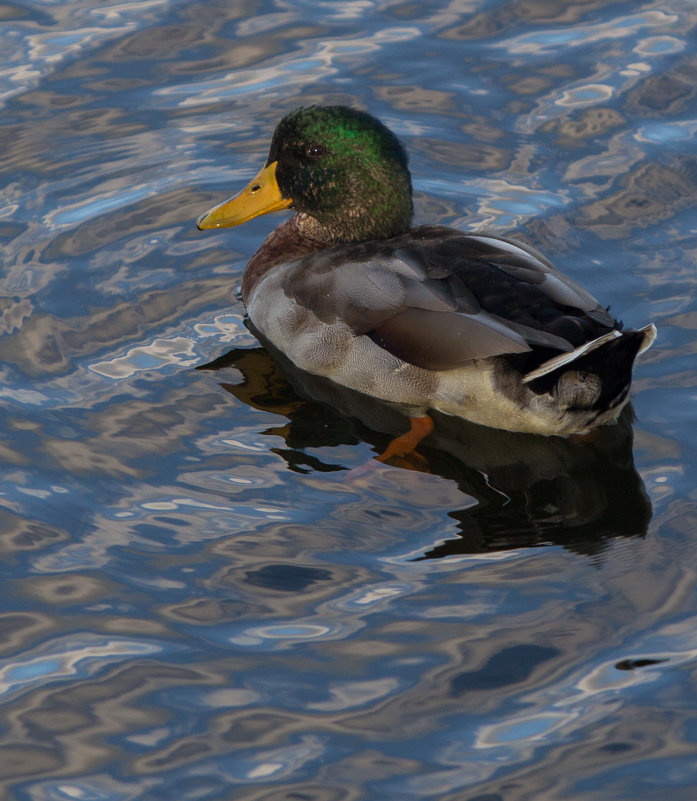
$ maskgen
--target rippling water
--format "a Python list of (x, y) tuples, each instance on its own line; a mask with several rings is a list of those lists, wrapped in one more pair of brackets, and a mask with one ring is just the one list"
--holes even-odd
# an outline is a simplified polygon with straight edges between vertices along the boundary
[[(3, 186), (0, 202), (0, 456), (0, 594), (0, 782), (7, 797), (21, 801), (199, 799), (351, 801), (355, 799), (693, 801), (697, 790), (695, 527), (695, 343), (697, 8), (692, 0), (606, 3), (599, 0), (440, 0), (434, 3), (175, 0), (116, 2), (37, 0), (0, 4), (0, 158)], [(635, 422), (627, 420), (586, 443), (508, 435), (442, 419), (411, 470), (378, 464), (372, 458), (405, 423), (395, 413), (276, 365), (247, 330), (237, 290), (245, 262), (275, 221), (264, 217), (231, 232), (200, 235), (195, 216), (245, 183), (261, 165), (274, 124), (286, 110), (314, 102), (344, 102), (370, 109), (397, 131), (411, 152), (417, 219), (515, 235), (536, 244), (632, 326), (656, 321), (660, 338), (636, 369)]]

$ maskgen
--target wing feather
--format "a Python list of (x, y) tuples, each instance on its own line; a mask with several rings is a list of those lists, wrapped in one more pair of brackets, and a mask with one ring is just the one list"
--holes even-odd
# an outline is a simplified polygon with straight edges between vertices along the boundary
[(346, 324), (355, 335), (367, 335), (385, 349), (412, 364), (435, 370), (451, 369), (476, 359), (543, 349), (539, 363), (557, 354), (568, 353), (619, 326), (588, 292), (553, 267), (543, 256), (518, 244), (488, 236), (462, 234), (454, 229), (423, 227), (391, 240), (339, 246), (305, 257), (289, 267), (284, 280), (284, 292), (326, 324)]

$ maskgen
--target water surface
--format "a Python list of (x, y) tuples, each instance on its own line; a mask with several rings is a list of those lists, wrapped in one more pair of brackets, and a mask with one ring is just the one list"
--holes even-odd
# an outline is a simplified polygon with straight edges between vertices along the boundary
[[(380, 798), (449, 801), (694, 801), (697, 778), (695, 548), (695, 286), (697, 166), (694, 155), (697, 10), (691, 0), (637, 3), (469, 0), (416, 3), (155, 0), (129, 3), (36, 1), (0, 4), (0, 157), (3, 185), (0, 207), (0, 548), (3, 554), (0, 613), (0, 781), (7, 796), (21, 801), (202, 799), (349, 801)], [(275, 123), (288, 109), (316, 102), (353, 104), (375, 113), (397, 132), (411, 153), (417, 220), (517, 236), (540, 248), (632, 327), (656, 321), (660, 338), (637, 366), (633, 422), (629, 417), (587, 443), (503, 434), (442, 418), (409, 470), (373, 461), (405, 421), (392, 411), (277, 365), (246, 328), (238, 290), (244, 264), (277, 219), (261, 218), (231, 232), (201, 234), (193, 225), (198, 214), (244, 184), (262, 164)]]

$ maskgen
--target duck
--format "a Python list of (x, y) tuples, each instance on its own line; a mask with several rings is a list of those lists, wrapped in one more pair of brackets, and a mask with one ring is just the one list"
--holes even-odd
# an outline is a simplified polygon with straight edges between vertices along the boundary
[(616, 421), (629, 401), (634, 359), (651, 345), (657, 335), (654, 324), (628, 330), (585, 289), (557, 269), (545, 256), (530, 246), (484, 232), (467, 232), (437, 224), (413, 226), (412, 184), (405, 147), (388, 127), (366, 111), (342, 105), (314, 105), (297, 108), (283, 117), (275, 129), (263, 167), (241, 192), (203, 213), (196, 222), (200, 230), (233, 227), (266, 213), (288, 210), (294, 212), (266, 237), (245, 268), (240, 290), (253, 331), (300, 369), (403, 409), (412, 423), (396, 450), (405, 453), (433, 429), (433, 413), (456, 416), (490, 428), (547, 436), (584, 436)]

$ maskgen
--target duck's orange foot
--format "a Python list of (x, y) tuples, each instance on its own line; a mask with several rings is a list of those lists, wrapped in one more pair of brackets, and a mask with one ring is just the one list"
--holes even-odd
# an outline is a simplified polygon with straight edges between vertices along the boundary
[(382, 463), (388, 463), (409, 469), (423, 470), (427, 461), (420, 455), (415, 453), (415, 449), (421, 441), (433, 431), (434, 425), (432, 418), (427, 415), (416, 418), (410, 418), (410, 429), (405, 433), (393, 439), (383, 453), (375, 459)]

